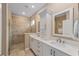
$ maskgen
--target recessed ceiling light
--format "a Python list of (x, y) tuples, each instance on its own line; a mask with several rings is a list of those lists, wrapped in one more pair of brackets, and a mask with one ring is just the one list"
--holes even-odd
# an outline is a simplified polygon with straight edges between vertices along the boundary
[(26, 15), (26, 13), (24, 12), (21, 13), (24, 15)]
[(32, 4), (32, 8), (35, 8), (34, 4), (33, 6)]

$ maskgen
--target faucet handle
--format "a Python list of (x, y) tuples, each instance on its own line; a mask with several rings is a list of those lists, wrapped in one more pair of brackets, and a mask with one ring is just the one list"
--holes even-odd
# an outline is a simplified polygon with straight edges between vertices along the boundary
[(60, 38), (59, 41), (60, 44), (62, 42)]
[(57, 39), (57, 42), (60, 43), (62, 42), (61, 39)]
[(58, 38), (56, 41), (58, 42)]
[(62, 42), (63, 43), (65, 43), (64, 39)]

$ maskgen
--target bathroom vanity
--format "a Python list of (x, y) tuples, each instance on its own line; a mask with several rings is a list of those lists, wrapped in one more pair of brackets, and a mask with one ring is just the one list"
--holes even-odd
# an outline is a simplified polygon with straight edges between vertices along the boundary
[(31, 34), (30, 37), (30, 49), (36, 54), (34, 55), (41, 56), (78, 56), (79, 54), (79, 48), (76, 46), (74, 46), (65, 42), (63, 44), (63, 40), (62, 43), (60, 43), (58, 42), (59, 38), (57, 37), (53, 37), (48, 39), (41, 37), (39, 37), (35, 34)]

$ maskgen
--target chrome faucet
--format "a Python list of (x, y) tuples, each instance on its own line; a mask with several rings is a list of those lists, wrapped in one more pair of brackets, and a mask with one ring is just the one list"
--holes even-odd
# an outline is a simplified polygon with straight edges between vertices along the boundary
[(58, 43), (61, 43), (61, 39), (59, 37), (57, 40)]
[(65, 41), (63, 40), (60, 39), (62, 38), (58, 38), (57, 41), (59, 43), (65, 43)]

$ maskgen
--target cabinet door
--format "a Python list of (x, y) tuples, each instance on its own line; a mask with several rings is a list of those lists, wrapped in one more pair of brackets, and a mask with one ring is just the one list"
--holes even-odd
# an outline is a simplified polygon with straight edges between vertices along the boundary
[(48, 44), (43, 44), (43, 56), (53, 56), (53, 48), (47, 45)]
[(69, 55), (61, 51), (55, 49), (55, 53), (54, 51), (55, 55), (56, 56), (69, 56)]
[(37, 46), (35, 39), (31, 38), (30, 39), (30, 47), (35, 53), (36, 48), (36, 44)]
[(32, 45), (32, 49), (35, 54), (37, 55), (37, 50), (38, 46), (37, 48), (38, 43), (37, 45), (37, 40), (33, 39)]
[(37, 45), (39, 45), (37, 43), (38, 41), (34, 39), (33, 42), (33, 51), (37, 56), (38, 54), (38, 50), (36, 49), (38, 49)]
[(33, 40), (30, 36), (30, 47), (32, 50), (33, 46)]
[(30, 47), (37, 56), (42, 56), (42, 43), (39, 41), (32, 38), (30, 40)]
[(29, 45), (30, 41), (29, 43), (30, 39), (29, 34), (25, 34), (25, 48), (29, 48), (30, 46), (29, 47), (30, 43)]
[(42, 47), (43, 43), (39, 42), (38, 41), (39, 45), (38, 43), (39, 55), (42, 56), (43, 54), (43, 45)]

